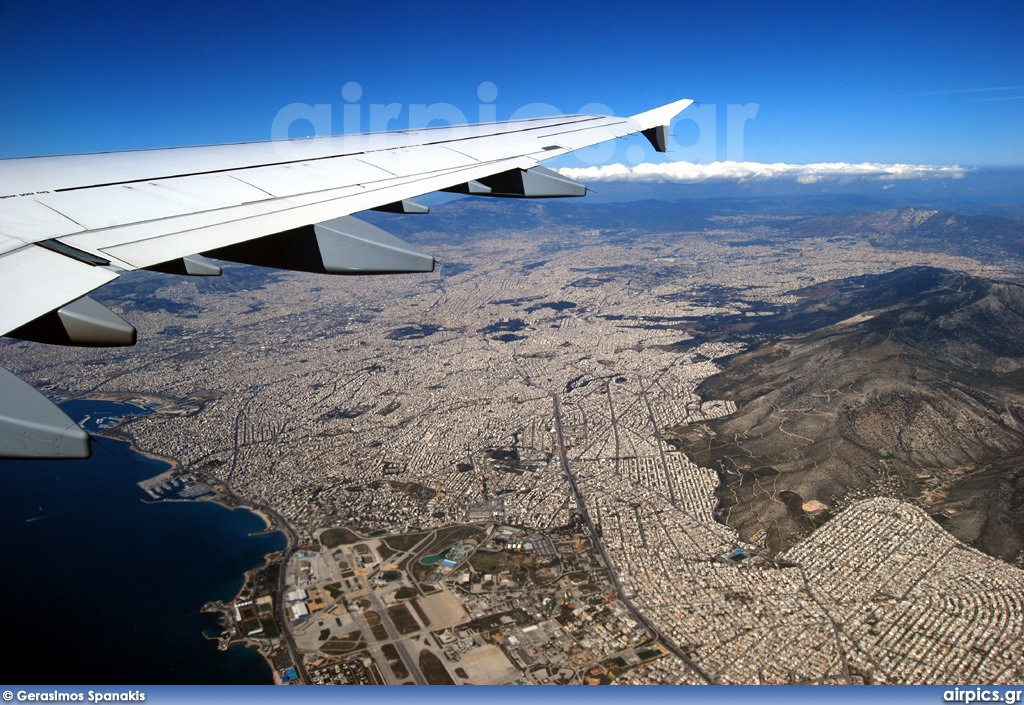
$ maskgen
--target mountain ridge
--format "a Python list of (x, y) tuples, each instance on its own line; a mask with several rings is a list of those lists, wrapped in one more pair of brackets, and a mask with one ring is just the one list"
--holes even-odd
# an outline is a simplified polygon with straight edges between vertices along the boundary
[[(709, 423), (685, 447), (697, 462), (715, 467), (721, 476), (718, 516), (749, 540), (763, 529), (770, 549), (781, 552), (825, 520), (831, 510), (860, 495), (891, 495), (919, 502), (957, 537), (1009, 562), (1020, 562), (1024, 548), (1024, 287), (931, 268), (915, 268), (855, 279), (872, 281), (859, 296), (869, 302), (872, 290), (883, 290), (897, 279), (921, 281), (921, 291), (898, 303), (872, 309), (867, 303), (859, 315), (809, 332), (779, 333), (773, 342), (730, 359), (723, 372), (705, 381), (697, 391), (705, 398), (735, 400), (737, 413)], [(838, 294), (826, 293), (806, 305), (828, 305)]]

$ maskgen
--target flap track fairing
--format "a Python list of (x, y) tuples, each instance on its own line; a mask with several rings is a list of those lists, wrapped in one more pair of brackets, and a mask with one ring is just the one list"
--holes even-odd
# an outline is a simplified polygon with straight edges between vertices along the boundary
[(318, 273), (351, 275), (432, 272), (435, 264), (434, 258), (422, 253), (390, 233), (351, 216), (346, 216), (310, 226), (292, 230), (203, 253), (215, 258), (247, 264)]
[(430, 208), (411, 199), (403, 199), (403, 200), (376, 207), (371, 210), (393, 213), (408, 214), (428, 214)]
[(0, 458), (88, 458), (91, 452), (89, 435), (47, 398), (16, 376), (0, 367)]
[(91, 298), (86, 296), (48, 313), (8, 333), (7, 336), (24, 340), (58, 345), (96, 347), (114, 347), (135, 345), (137, 337), (137, 330), (122, 318)]
[(207, 258), (198, 254), (194, 254), (148, 267), (145, 269), (161, 272), (180, 275), (197, 276), (218, 276), (222, 275), (222, 269)]
[(546, 198), (581, 197), (586, 195), (587, 187), (573, 181), (550, 169), (538, 166), (528, 169), (513, 169), (445, 190), (458, 193), (473, 195), (508, 198)]

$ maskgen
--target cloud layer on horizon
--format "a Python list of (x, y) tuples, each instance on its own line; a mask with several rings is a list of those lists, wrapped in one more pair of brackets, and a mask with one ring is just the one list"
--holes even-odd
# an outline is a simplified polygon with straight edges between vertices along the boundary
[(559, 174), (578, 181), (629, 182), (675, 182), (679, 183), (722, 182), (748, 183), (775, 180), (790, 180), (804, 184), (866, 180), (888, 181), (922, 179), (963, 178), (970, 170), (959, 166), (863, 163), (859, 164), (837, 163), (797, 164), (724, 161), (702, 164), (678, 161), (659, 164), (643, 163), (632, 167), (621, 164), (614, 164), (596, 167), (558, 169)]

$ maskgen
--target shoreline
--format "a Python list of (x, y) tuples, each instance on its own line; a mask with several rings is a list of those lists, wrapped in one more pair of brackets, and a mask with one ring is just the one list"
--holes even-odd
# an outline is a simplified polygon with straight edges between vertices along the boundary
[[(221, 615), (218, 622), (223, 632), (215, 638), (201, 631), (203, 639), (218, 641), (218, 650), (226, 652), (234, 645), (255, 649), (267, 665), (275, 685), (283, 684), (270, 652), (276, 647), (270, 639), (250, 637), (238, 638), (230, 634), (234, 620), (230, 606), (241, 599), (243, 593), (259, 572), (280, 562), (283, 570), (284, 563), (295, 548), (296, 542), (294, 531), (280, 515), (266, 507), (250, 503), (234, 494), (229, 485), (200, 471), (187, 471), (178, 459), (139, 447), (133, 434), (122, 426), (141, 417), (132, 416), (108, 428), (97, 431), (94, 435), (129, 444), (129, 451), (168, 465), (167, 469), (136, 484), (152, 498), (151, 504), (163, 502), (211, 502), (231, 511), (243, 509), (259, 517), (265, 525), (261, 531), (249, 532), (249, 537), (275, 533), (284, 534), (286, 544), (284, 548), (264, 554), (262, 563), (243, 572), (241, 587), (227, 604), (219, 600), (209, 601), (198, 609), (198, 613), (212, 613)], [(213, 495), (194, 498), (166, 498), (155, 495), (151, 488), (183, 475), (190, 475), (203, 482), (213, 491)], [(82, 395), (76, 400), (126, 403), (153, 413), (151, 409), (134, 404), (129, 400), (140, 399), (166, 401), (166, 397), (113, 392)], [(285, 624), (278, 624), (281, 635), (274, 640), (284, 643)], [(275, 605), (281, 601), (281, 595), (273, 594)]]
[[(264, 555), (262, 564), (245, 571), (242, 586), (233, 598), (227, 603), (218, 600), (207, 602), (199, 611), (203, 613), (219, 615), (218, 624), (222, 633), (215, 638), (203, 633), (204, 638), (218, 642), (218, 650), (226, 652), (236, 645), (249, 649), (255, 649), (264, 660), (271, 674), (274, 686), (284, 684), (273, 661), (272, 652), (276, 646), (270, 638), (248, 637), (237, 638), (231, 634), (234, 621), (231, 605), (239, 601), (245, 589), (259, 572), (273, 565), (284, 556), (286, 551), (290, 553), (291, 545), (280, 551), (275, 551)], [(283, 626), (279, 625), (279, 629), (284, 630)]]
[[(275, 533), (284, 534), (286, 544), (284, 548), (263, 555), (263, 563), (243, 572), (242, 584), (233, 597), (226, 603), (219, 600), (208, 602), (198, 609), (200, 613), (219, 614), (218, 624), (222, 631), (220, 635), (215, 637), (202, 633), (203, 639), (218, 641), (218, 650), (226, 652), (236, 645), (249, 649), (255, 649), (263, 659), (269, 669), (274, 685), (283, 685), (270, 653), (273, 647), (266, 639), (232, 637), (231, 630), (234, 620), (230, 605), (240, 600), (244, 591), (258, 573), (280, 561), (283, 570), (284, 557), (290, 555), (295, 545), (292, 530), (281, 517), (279, 522), (272, 513), (263, 507), (249, 503), (235, 495), (228, 484), (199, 472), (188, 473), (207, 483), (215, 493), (207, 497), (173, 499), (154, 496), (144, 485), (161, 483), (179, 476), (185, 470), (179, 461), (139, 449), (131, 435), (121, 432), (116, 435), (129, 442), (132, 451), (153, 459), (168, 463), (172, 466), (160, 474), (138, 483), (140, 487), (154, 498), (152, 503), (169, 502), (209, 502), (220, 506), (229, 511), (243, 509), (259, 517), (264, 523), (263, 530), (248, 533), (249, 537)], [(275, 603), (280, 602), (280, 595), (274, 594)], [(278, 625), (283, 633), (286, 626)], [(111, 437), (115, 434), (104, 434)]]

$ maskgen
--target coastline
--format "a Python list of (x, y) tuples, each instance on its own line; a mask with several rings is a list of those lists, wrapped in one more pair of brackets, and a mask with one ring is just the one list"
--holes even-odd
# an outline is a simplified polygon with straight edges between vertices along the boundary
[[(122, 403), (144, 410), (145, 414), (128, 416), (112, 426), (95, 431), (93, 435), (127, 443), (131, 452), (168, 465), (166, 470), (135, 483), (153, 499), (152, 503), (208, 501), (229, 510), (244, 509), (260, 518), (264, 524), (263, 530), (250, 532), (249, 536), (277, 533), (285, 535), (285, 548), (264, 554), (262, 563), (244, 572), (241, 588), (227, 604), (217, 599), (207, 602), (197, 611), (221, 615), (217, 621), (223, 633), (216, 637), (201, 632), (203, 639), (218, 641), (218, 650), (226, 652), (234, 646), (256, 649), (267, 665), (275, 685), (284, 684), (273, 660), (274, 640), (249, 636), (238, 638), (231, 633), (234, 620), (232, 605), (242, 600), (247, 589), (254, 581), (256, 575), (280, 562), (282, 568), (296, 546), (295, 532), (280, 515), (271, 508), (249, 502), (237, 496), (227, 483), (198, 471), (187, 471), (177, 458), (163, 455), (141, 447), (132, 433), (126, 428), (125, 424), (155, 412), (159, 407), (143, 406), (136, 401), (143, 401), (166, 406), (169, 401), (166, 397), (119, 392), (101, 392), (74, 397), (73, 401), (96, 401)], [(213, 494), (192, 498), (168, 498), (155, 493), (153, 488), (184, 476), (191, 476), (211, 489)], [(275, 605), (280, 602), (280, 595), (275, 593), (273, 597)]]
[[(273, 645), (269, 640), (251, 637), (237, 638), (231, 633), (234, 620), (232, 605), (243, 599), (244, 594), (256, 575), (280, 562), (282, 569), (285, 561), (295, 547), (294, 533), (279, 515), (264, 507), (250, 503), (240, 498), (232, 492), (229, 485), (199, 472), (187, 473), (201, 480), (214, 490), (214, 495), (196, 498), (171, 499), (154, 495), (150, 488), (180, 476), (185, 470), (179, 461), (139, 448), (131, 434), (122, 430), (116, 433), (105, 432), (101, 435), (128, 442), (132, 451), (153, 459), (168, 463), (171, 467), (156, 476), (139, 482), (139, 486), (154, 498), (154, 502), (190, 502), (201, 501), (216, 504), (230, 511), (244, 509), (259, 517), (264, 523), (264, 530), (251, 532), (250, 536), (275, 533), (282, 533), (287, 541), (284, 549), (264, 554), (262, 563), (244, 572), (241, 588), (227, 604), (218, 600), (205, 603), (198, 612), (219, 614), (218, 622), (222, 633), (215, 638), (203, 633), (204, 638), (218, 642), (218, 650), (225, 652), (235, 646), (255, 649), (263, 659), (271, 673), (275, 685), (283, 685), (272, 655)], [(274, 594), (275, 603), (279, 602), (279, 595)]]

